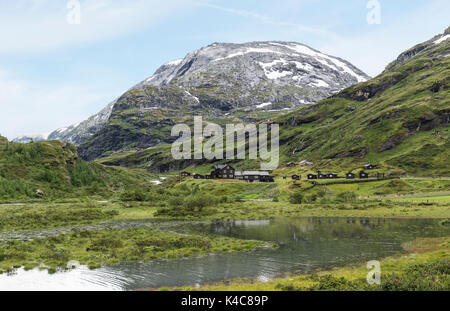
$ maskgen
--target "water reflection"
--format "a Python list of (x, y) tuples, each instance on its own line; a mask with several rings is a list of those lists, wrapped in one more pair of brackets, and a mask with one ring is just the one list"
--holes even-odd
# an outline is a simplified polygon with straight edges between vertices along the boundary
[(237, 220), (188, 223), (178, 224), (170, 229), (182, 232), (197, 232), (221, 235), (245, 239), (254, 239), (275, 242), (281, 246), (277, 249), (259, 249), (253, 252), (243, 253), (217, 254), (204, 257), (183, 259), (171, 261), (157, 261), (145, 263), (123, 263), (113, 267), (107, 267), (96, 270), (80, 269), (66, 273), (59, 273), (52, 275), (38, 271), (27, 272), (20, 270), (16, 276), (0, 276), (0, 289), (22, 289), (22, 283), (32, 288), (84, 289), (128, 290), (168, 286), (192, 285), (239, 277), (256, 277), (261, 280), (267, 280), (284, 273), (297, 272), (309, 272), (318, 268), (328, 268), (355, 262), (371, 260), (402, 252), (401, 243), (420, 237), (449, 236), (450, 228), (439, 225), (439, 220), (354, 218), (275, 218), (270, 220)]

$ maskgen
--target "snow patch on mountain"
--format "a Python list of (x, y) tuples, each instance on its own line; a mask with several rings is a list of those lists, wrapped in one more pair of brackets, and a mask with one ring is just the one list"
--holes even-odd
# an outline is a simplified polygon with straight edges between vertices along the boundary
[(359, 82), (363, 82), (367, 81), (367, 78), (354, 72), (352, 69), (343, 62), (337, 59), (316, 51), (306, 46), (299, 44), (288, 44), (272, 43), (272, 44), (286, 47), (300, 54), (304, 54), (309, 56), (314, 57), (321, 63), (337, 71), (342, 71), (336, 67), (339, 67), (345, 72), (351, 75), (356, 78)]
[(435, 41), (434, 40), (434, 44), (439, 44), (445, 41), (450, 38), (450, 34), (446, 34), (448, 35), (443, 35), (442, 37)]
[(180, 64), (183, 60), (184, 59), (177, 59), (175, 60), (174, 60), (166, 64), (166, 65), (171, 66), (176, 66)]
[(239, 56), (243, 56), (250, 53), (269, 53), (278, 54), (280, 55), (287, 54), (282, 52), (273, 50), (269, 48), (247, 48), (242, 51), (234, 53), (231, 54), (224, 57), (218, 58), (213, 60), (213, 62), (216, 62)]
[(255, 106), (257, 107), (255, 108), (259, 109), (272, 105), (272, 103), (270, 102), (266, 102), (268, 103), (263, 103)]

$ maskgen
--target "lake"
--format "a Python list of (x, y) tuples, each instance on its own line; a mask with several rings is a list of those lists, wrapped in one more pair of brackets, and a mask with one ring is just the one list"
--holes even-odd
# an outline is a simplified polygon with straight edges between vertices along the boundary
[(53, 274), (38, 270), (26, 271), (19, 269), (13, 273), (0, 275), (0, 290), (131, 290), (172, 286), (193, 285), (241, 277), (254, 277), (263, 281), (279, 276), (295, 273), (306, 273), (319, 269), (324, 269), (373, 260), (403, 252), (401, 244), (419, 237), (437, 237), (450, 235), (450, 227), (441, 225), (439, 219), (410, 219), (323, 217), (280, 217), (266, 220), (236, 220), (201, 222), (179, 222), (170, 226), (170, 230), (181, 232), (197, 232), (205, 234), (215, 234), (244, 239), (253, 239), (273, 242), (279, 245), (277, 249), (263, 248), (251, 252), (229, 253), (220, 253), (207, 256), (165, 261), (161, 260), (144, 263), (122, 263), (112, 267), (105, 267), (94, 270), (82, 267), (66, 272), (60, 272)]

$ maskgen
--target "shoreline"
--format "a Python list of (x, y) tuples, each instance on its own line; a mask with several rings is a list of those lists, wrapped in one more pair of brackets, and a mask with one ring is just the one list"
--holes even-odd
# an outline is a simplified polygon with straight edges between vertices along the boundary
[[(448, 262), (450, 259), (450, 237), (441, 237), (439, 238), (418, 238), (411, 242), (403, 243), (404, 253), (395, 256), (391, 256), (380, 258), (382, 277), (381, 285), (370, 287), (369, 285), (365, 286), (364, 281), (369, 270), (362, 262), (358, 262), (339, 267), (323, 270), (319, 269), (313, 272), (305, 274), (299, 274), (293, 273), (288, 276), (280, 277), (276, 277), (267, 281), (258, 281), (256, 277), (240, 278), (207, 283), (196, 286), (160, 287), (162, 288), (144, 289), (148, 291), (164, 291), (168, 290), (173, 291), (268, 291), (291, 290), (298, 291), (321, 290), (314, 287), (323, 281), (324, 278), (336, 279), (347, 283), (356, 282), (360, 288), (348, 289), (339, 289), (337, 284), (335, 287), (325, 288), (322, 290), (380, 290), (383, 285), (383, 275), (388, 278), (397, 275), (402, 275), (411, 265), (430, 265), (443, 260)], [(444, 290), (450, 291), (450, 282)]]

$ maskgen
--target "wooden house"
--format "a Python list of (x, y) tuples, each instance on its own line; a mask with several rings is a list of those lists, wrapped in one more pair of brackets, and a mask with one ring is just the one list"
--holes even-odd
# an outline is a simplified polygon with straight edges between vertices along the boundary
[(263, 182), (275, 182), (274, 179), (274, 177), (269, 175), (267, 176), (260, 176), (260, 180), (258, 181)]
[(318, 175), (318, 179), (327, 179), (328, 177), (328, 175), (327, 174), (319, 173)]
[(318, 175), (314, 174), (308, 174), (307, 177), (309, 180), (318, 179)]
[(267, 182), (274, 182), (274, 180), (272, 176), (267, 172), (261, 171), (239, 171), (235, 172), (235, 178), (241, 180), (252, 182), (256, 181)]
[(360, 171), (359, 176), (360, 179), (367, 179), (369, 178), (369, 174), (363, 171)]
[(353, 173), (350, 172), (346, 174), (346, 179), (355, 179), (356, 177), (357, 176)]
[(216, 165), (211, 173), (211, 178), (214, 179), (234, 179), (235, 177), (235, 169), (229, 165), (228, 164), (225, 164), (221, 165)]

